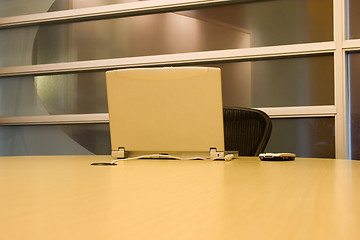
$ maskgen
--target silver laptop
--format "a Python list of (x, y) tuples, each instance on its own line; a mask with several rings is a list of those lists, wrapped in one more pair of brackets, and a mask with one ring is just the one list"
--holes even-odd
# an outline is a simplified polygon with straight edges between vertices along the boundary
[(168, 67), (163, 68), (141, 68), (106, 71), (107, 92), (111, 140), (112, 156), (116, 158), (126, 158), (140, 156), (167, 156), (176, 156), (180, 158), (200, 157), (207, 158), (222, 157), (224, 150), (223, 115), (222, 104), (221, 75), (220, 69), (203, 67)]

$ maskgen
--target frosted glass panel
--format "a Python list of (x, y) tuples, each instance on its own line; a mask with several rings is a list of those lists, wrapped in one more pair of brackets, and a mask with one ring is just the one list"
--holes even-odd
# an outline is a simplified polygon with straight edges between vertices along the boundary
[(94, 113), (107, 113), (107, 99), (106, 88), (105, 71), (99, 71), (97, 72), (88, 72), (69, 74), (42, 76), (36, 76), (34, 79), (34, 83), (37, 95), (45, 109), (51, 114), (71, 114)]
[[(334, 105), (333, 55), (317, 56), (242, 62), (222, 63), (207, 65), (221, 68), (222, 74), (223, 104), (227, 106), (265, 107), (300, 106)], [(36, 76), (0, 78), (0, 116), (64, 114), (107, 113), (107, 103), (105, 70), (101, 71), (96, 71), (66, 74)]]
[(39, 115), (47, 115), (49, 114), (47, 110), (42, 103), (40, 99), (36, 93), (36, 89), (34, 85), (33, 76), (27, 76), (23, 77), (4, 77), (0, 78), (0, 116), (16, 116)]
[(349, 39), (359, 39), (360, 37), (360, 30), (358, 26), (359, 26), (360, 18), (360, 1), (358, 0), (350, 0), (346, 1), (347, 3), (347, 14), (348, 12), (347, 21), (348, 19), (347, 25), (348, 25), (346, 29), (347, 30), (347, 34), (346, 38)]
[(350, 149), (350, 159), (360, 160), (360, 94), (359, 96), (360, 88), (360, 70), (358, 66), (360, 65), (360, 53), (352, 53), (348, 55), (348, 60), (347, 58), (348, 68), (348, 83), (349, 87), (348, 98), (348, 105), (350, 121), (350, 145), (349, 143)]
[[(29, 126), (0, 126), (0, 156), (35, 155), (75, 155), (110, 154), (111, 149), (110, 142), (110, 136), (108, 124), (79, 124), (75, 125), (57, 125)], [(327, 117), (325, 118), (276, 119), (272, 119), (273, 124), (273, 128), (270, 140), (266, 149), (267, 152), (292, 152), (296, 153), (298, 157), (320, 157), (335, 158), (334, 118)]]
[(219, 24), (224, 24), (232, 26), (236, 28), (242, 29), (251, 35), (251, 47), (312, 42), (329, 41), (333, 39), (332, 26), (333, 0), (277, 0), (263, 1), (259, 1), (248, 1), (247, 3), (189, 11), (184, 12), (186, 15), (201, 19), (213, 21)]
[(106, 91), (105, 72), (100, 72), (87, 72), (75, 74), (52, 75), (42, 76), (8, 77), (4, 77), (0, 78), (0, 116), (25, 116), (38, 115), (61, 114), (107, 113), (107, 98)]
[[(91, 7), (99, 6), (103, 5), (116, 4), (121, 3), (134, 2), (138, 0), (0, 0), (0, 17), (16, 16), (20, 15), (24, 15), (38, 13), (57, 11), (72, 9)], [(28, 2), (31, 1), (31, 4)]]
[(311, 118), (277, 119), (272, 119), (273, 127), (271, 136), (268, 144), (265, 150), (267, 152), (293, 152), (299, 157), (335, 158), (335, 132), (334, 127), (335, 119), (332, 117), (323, 117), (319, 118)]
[(277, 59), (246, 62), (240, 62), (216, 64), (206, 65), (209, 66), (215, 66), (221, 68), (222, 72), (223, 92), (223, 104), (226, 106), (267, 107), (300, 106), (333, 105), (334, 99), (333, 55), (326, 56), (318, 56), (295, 58)]
[(42, 155), (80, 155), (103, 154), (110, 154), (110, 137), (108, 124), (79, 124), (77, 125), (60, 125), (24, 126), (0, 126), (0, 156)]
[(164, 54), (227, 49), (250, 47), (250, 35), (245, 31), (231, 27), (197, 19), (183, 14), (175, 13), (165, 13), (162, 14), (103, 20), (83, 22), (68, 24), (41, 26), (38, 31), (37, 37), (34, 43), (35, 49), (34, 53), (33, 64), (56, 62), (81, 61), (86, 60), (142, 56)]
[(59, 129), (62, 131), (70, 138), (85, 149), (93, 154), (102, 155), (110, 155), (111, 153), (110, 135), (109, 124), (78, 124), (74, 125), (58, 125)]
[[(54, 2), (56, 0), (31, 0), (31, 4), (29, 4), (29, 0), (0, 0), (0, 17), (5, 17), (23, 15), (47, 12)], [(67, 1), (62, 1), (63, 3)]]
[(127, 57), (218, 50), (301, 43), (328, 41), (332, 41), (332, 0), (319, 0), (315, 1), (305, 0), (277, 0), (275, 1), (253, 1), (239, 4), (185, 11), (130, 17), (61, 24), (26, 27), (0, 30), (0, 48), (2, 55), (0, 66), (14, 66), (34, 64), (52, 63)]

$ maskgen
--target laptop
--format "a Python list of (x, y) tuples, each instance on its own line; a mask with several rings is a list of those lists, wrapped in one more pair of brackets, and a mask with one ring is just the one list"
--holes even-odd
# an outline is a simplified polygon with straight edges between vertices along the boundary
[(221, 73), (220, 68), (200, 67), (166, 67), (162, 68), (138, 68), (107, 71), (106, 78), (111, 142), (111, 153), (114, 158), (128, 158), (142, 156), (175, 156), (179, 158), (211, 158), (222, 157), (224, 153), (223, 110), (222, 102)]

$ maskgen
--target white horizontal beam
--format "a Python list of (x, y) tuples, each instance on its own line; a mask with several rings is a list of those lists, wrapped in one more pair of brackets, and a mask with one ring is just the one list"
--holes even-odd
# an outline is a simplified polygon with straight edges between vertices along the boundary
[[(0, 126), (13, 125), (44, 125), (55, 124), (59, 125), (64, 124), (84, 124), (109, 123), (109, 117), (108, 113), (101, 113), (97, 114), (79, 114), (57, 115), (28, 116), (0, 117)], [(317, 117), (336, 116), (336, 107), (332, 105), (327, 105), (325, 106), (318, 106), (296, 107), (285, 107), (263, 108), (257, 108), (268, 114), (272, 118), (287, 118), (310, 117)]]
[(173, 54), (157, 55), (138, 57), (133, 57), (110, 59), (84, 61), (60, 63), (32, 65), (24, 66), (4, 67), (0, 68), (0, 76), (12, 76), (27, 75), (46, 74), (68, 72), (107, 69), (124, 68), (137, 67), (156, 66), (199, 63), (226, 61), (243, 61), (250, 60), (271, 58), (289, 56), (297, 56), (315, 54), (332, 53), (335, 48), (334, 42), (322, 42), (320, 43), (313, 43), (297, 44), (276, 46), (238, 49), (221, 50), (213, 51), (196, 52)]
[(97, 123), (109, 123), (109, 116), (107, 113), (99, 114), (80, 114), (58, 115), (53, 115), (31, 116), (22, 116), (4, 117), (0, 117), (0, 125), (40, 125), (59, 124), (57, 125), (66, 124), (74, 124)]
[(336, 107), (333, 105), (325, 105), (323, 106), (306, 106), (284, 107), (262, 108), (257, 108), (267, 113), (270, 117), (271, 118), (289, 118), (310, 117), (328, 117), (335, 116), (336, 114)]
[(343, 50), (349, 51), (352, 50), (360, 50), (360, 40), (345, 40), (343, 43)]

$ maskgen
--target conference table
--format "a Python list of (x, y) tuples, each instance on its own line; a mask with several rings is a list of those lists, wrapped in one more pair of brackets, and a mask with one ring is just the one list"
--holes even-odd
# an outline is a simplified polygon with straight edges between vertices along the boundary
[(360, 239), (360, 161), (337, 159), (297, 158), (293, 161), (261, 161), (256, 157), (242, 157), (229, 161), (179, 160), (137, 160), (119, 161), (115, 166), (94, 166), (89, 164), (96, 162), (110, 162), (114, 160), (109, 156), (26, 156), (22, 157), (0, 157), (0, 239), (14, 240), (38, 239), (122, 239), (126, 240), (141, 239), (167, 240), (182, 239), (210, 240), (215, 239), (268, 239), (285, 240)]

